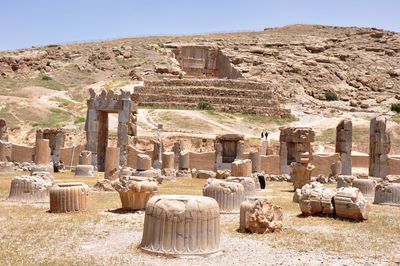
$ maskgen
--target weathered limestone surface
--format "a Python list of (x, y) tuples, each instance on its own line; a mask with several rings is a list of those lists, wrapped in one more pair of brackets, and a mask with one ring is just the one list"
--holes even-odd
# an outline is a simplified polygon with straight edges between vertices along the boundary
[(94, 167), (91, 165), (77, 165), (75, 168), (75, 176), (90, 177), (92, 177), (94, 174)]
[(244, 159), (246, 160), (235, 160), (231, 165), (231, 175), (234, 176), (244, 176), (250, 177), (252, 173), (252, 161), (248, 159)]
[(243, 185), (239, 183), (227, 182), (219, 180), (210, 179), (203, 189), (203, 196), (210, 197), (214, 199), (218, 202), (220, 213), (239, 213), (240, 204), (245, 200), (245, 193)]
[(119, 193), (122, 205), (122, 209), (135, 210), (144, 209), (147, 202), (153, 196), (157, 193), (157, 182), (154, 178), (136, 177), (129, 177), (127, 178), (122, 178), (112, 183), (113, 188)]
[(7, 142), (8, 141), (8, 137), (6, 121), (4, 119), (0, 119), (0, 140), (3, 141)]
[(375, 189), (377, 185), (377, 181), (372, 179), (354, 179), (352, 182), (352, 186), (359, 189), (359, 190), (363, 195), (366, 199), (368, 199), (370, 203), (374, 202), (375, 190)]
[(400, 206), (400, 184), (398, 183), (394, 183), (382, 182), (377, 185), (375, 192), (374, 204), (391, 205)]
[(162, 167), (161, 158), (162, 160), (162, 152), (163, 148), (161, 139), (159, 140), (153, 140), (153, 163), (152, 167), (156, 169), (161, 169)]
[(350, 187), (352, 188), (342, 188), (338, 189), (336, 194), (334, 198), (335, 208), (335, 212), (337, 216), (351, 219), (360, 221), (368, 219), (368, 213), (369, 211), (368, 202), (361, 193), (358, 188)]
[(271, 203), (267, 198), (263, 197), (249, 197), (246, 201), (242, 202), (240, 208), (240, 226), (239, 231), (242, 232), (259, 233), (259, 234), (276, 232), (277, 231), (281, 231), (283, 226), (282, 224), (283, 214), (282, 208), (278, 206)]
[(294, 190), (302, 188), (304, 185), (311, 182), (311, 174), (315, 167), (311, 164), (307, 164), (294, 162), (291, 165), (292, 170), (291, 177), (292, 183), (293, 181)]
[(388, 159), (388, 155), (390, 151), (390, 146), (391, 144), (390, 139), (390, 135), (386, 131), (386, 123), (387, 121), (385, 117), (377, 117), (372, 119), (370, 125), (370, 134), (369, 157), (369, 175), (375, 177), (385, 178), (387, 174)]
[(174, 169), (179, 169), (179, 165), (180, 157), (182, 150), (182, 142), (180, 141), (176, 141), (178, 142), (175, 142), (173, 147), (174, 157)]
[(353, 180), (357, 179), (357, 177), (350, 175), (340, 175), (336, 178), (337, 184), (336, 189), (343, 187), (352, 187), (353, 185)]
[(326, 214), (334, 214), (333, 197), (335, 196), (336, 192), (330, 189), (324, 189), (323, 185), (317, 182), (311, 182), (313, 183), (304, 185), (300, 192), (299, 206), (303, 214), (307, 216), (321, 213)]
[(258, 151), (256, 152), (250, 152), (249, 155), (249, 159), (251, 160), (252, 164), (252, 172), (260, 172), (261, 170), (261, 159), (260, 152)]
[(111, 178), (113, 175), (119, 171), (120, 158), (120, 148), (116, 147), (107, 147), (105, 159), (104, 178), (107, 179)]
[(127, 166), (127, 158), (128, 152), (129, 136), (136, 136), (136, 126), (137, 114), (138, 94), (121, 90), (120, 94), (116, 94), (112, 91), (107, 91), (103, 90), (100, 94), (96, 94), (95, 90), (89, 89), (90, 97), (87, 101), (87, 111), (85, 127), (87, 144), (86, 149), (93, 152), (92, 163), (99, 171), (104, 171), (105, 167), (106, 153), (106, 149), (108, 145), (108, 113), (118, 113), (118, 124), (117, 147), (120, 147), (119, 165), (123, 166)]
[(89, 188), (86, 184), (75, 182), (70, 183), (60, 183), (53, 186), (50, 190), (50, 212), (55, 213), (62, 213), (71, 212), (82, 211), (86, 210), (89, 193)]
[(81, 151), (79, 158), (79, 165), (92, 165), (92, 152), (87, 150), (83, 150), (85, 151)]
[(189, 152), (181, 152), (179, 158), (179, 170), (188, 170), (189, 168), (189, 160), (190, 160), (189, 156)]
[(45, 139), (38, 139), (37, 141), (36, 139), (35, 154), (35, 163), (38, 165), (45, 165), (50, 163), (50, 155), (51, 151), (49, 145), (49, 140)]
[(12, 179), (11, 183), (10, 192), (8, 198), (9, 201), (13, 201), (27, 203), (36, 203), (49, 202), (49, 190), (52, 185), (51, 181), (44, 179), (38, 176), (17, 176)]
[(174, 169), (174, 153), (172, 152), (164, 152), (162, 155), (162, 168), (165, 169)]
[(224, 135), (220, 135), (216, 137), (215, 143), (216, 157), (215, 161), (216, 165), (216, 170), (222, 170), (226, 168), (227, 164), (229, 164), (236, 160), (242, 160), (244, 151), (244, 135), (234, 134), (226, 134)]
[(137, 157), (137, 170), (139, 171), (143, 171), (150, 170), (152, 167), (152, 161), (151, 157), (145, 154), (138, 154)]
[(52, 173), (54, 172), (53, 167), (52, 165), (48, 164), (46, 165), (32, 165), (31, 168), (31, 175), (33, 175), (38, 172), (45, 172)]
[(12, 148), (12, 144), (9, 142), (1, 141), (0, 139), (0, 162), (11, 162)]
[[(315, 136), (315, 132), (311, 128), (305, 127), (281, 127), (280, 130), (280, 168), (281, 174), (289, 174), (290, 172), (289, 165), (294, 162), (303, 163), (300, 159), (308, 159), (307, 163), (312, 161), (312, 155), (311, 142), (314, 142)], [(304, 158), (305, 154), (309, 158)]]
[(335, 152), (340, 154), (342, 169), (341, 173), (345, 175), (351, 175), (352, 171), (352, 162), (351, 158), (352, 144), (352, 123), (351, 119), (345, 119), (340, 121), (336, 128), (336, 143)]
[(227, 182), (234, 182), (242, 184), (244, 188), (246, 197), (255, 196), (256, 192), (256, 185), (252, 177), (239, 177), (231, 176), (226, 179)]
[(64, 146), (65, 138), (66, 138), (64, 130), (61, 128), (48, 128), (46, 129), (38, 129), (36, 132), (36, 144), (39, 139), (48, 139), (49, 141), (50, 152), (51, 156), (51, 160), (54, 164), (60, 162), (60, 151)]
[(219, 252), (220, 232), (219, 209), (218, 204), (215, 200), (209, 197), (180, 195), (163, 195), (152, 197), (148, 202), (146, 206), (143, 236), (140, 246), (142, 250), (152, 253), (170, 255), (187, 255), (194, 256), (199, 255), (204, 256)]

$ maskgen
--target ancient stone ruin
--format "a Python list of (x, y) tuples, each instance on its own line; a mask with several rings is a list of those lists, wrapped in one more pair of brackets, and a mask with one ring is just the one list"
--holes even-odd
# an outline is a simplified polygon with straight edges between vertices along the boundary
[(387, 165), (388, 167), (388, 155), (390, 151), (390, 135), (386, 131), (386, 125), (387, 119), (384, 117), (377, 117), (372, 119), (370, 125), (370, 134), (369, 157), (369, 176), (385, 178), (388, 172)]
[(82, 211), (86, 210), (89, 193), (89, 187), (83, 183), (75, 182), (69, 183), (61, 183), (53, 185), (50, 189), (50, 212), (55, 213), (64, 213)]
[(139, 177), (135, 177), (129, 176), (127, 177), (122, 177), (118, 180), (112, 183), (113, 188), (118, 192), (121, 200), (122, 205), (122, 209), (129, 210), (137, 210), (144, 209), (147, 202), (153, 196), (157, 193), (157, 181), (153, 178)]
[(65, 139), (65, 133), (63, 129), (59, 128), (54, 129), (50, 128), (51, 129), (37, 129), (36, 132), (36, 142), (38, 145), (38, 140), (45, 139), (49, 140), (49, 142), (51, 161), (55, 164), (56, 164), (60, 162), (60, 149), (64, 147)]
[(242, 184), (233, 182), (227, 182), (219, 180), (213, 179), (209, 179), (207, 184), (203, 187), (203, 196), (211, 197), (217, 201), (219, 206), (219, 211), (222, 213), (239, 213), (240, 204), (245, 200), (245, 190)]
[(17, 176), (12, 179), (11, 183), (10, 192), (7, 200), (12, 201), (24, 203), (42, 203), (49, 202), (49, 190), (52, 185), (52, 181), (44, 179), (39, 176)]
[(104, 177), (106, 179), (115, 179), (118, 177), (120, 168), (120, 148), (116, 147), (107, 147), (106, 150), (105, 160)]
[(8, 135), (6, 121), (4, 119), (0, 119), (0, 140), (3, 141), (7, 142), (8, 140)]
[(118, 125), (117, 146), (120, 150), (120, 166), (127, 166), (127, 159), (129, 140), (129, 136), (136, 136), (137, 94), (123, 91), (119, 94), (115, 94), (112, 90), (107, 92), (103, 90), (100, 94), (96, 94), (94, 90), (90, 89), (90, 98), (87, 102), (87, 107), (88, 107), (85, 127), (87, 140), (86, 149), (92, 152), (92, 165), (98, 168), (99, 171), (104, 171), (105, 167), (105, 163), (106, 149), (108, 145), (108, 113), (118, 113)]
[(244, 147), (244, 136), (236, 134), (228, 134), (222, 135), (216, 137), (215, 143), (216, 159), (216, 169), (219, 170), (226, 169), (230, 169), (231, 163), (238, 159), (239, 160), (243, 159)]
[(377, 185), (375, 191), (374, 204), (387, 205), (400, 206), (400, 184), (398, 183), (394, 183), (382, 182)]
[(245, 192), (245, 197), (255, 196), (256, 192), (256, 185), (252, 177), (243, 177), (245, 176), (239, 177), (235, 176), (231, 176), (226, 179), (227, 182), (234, 182), (242, 184), (244, 188)]
[(0, 172), (3, 173), (10, 173), (14, 172), (14, 165), (11, 161), (12, 153), (12, 144), (9, 142), (5, 142), (7, 141), (0, 140)]
[(282, 222), (283, 218), (283, 213), (282, 208), (276, 205), (271, 203), (271, 201), (264, 197), (249, 197), (241, 203), (240, 210), (240, 226), (239, 231), (242, 232), (258, 233), (259, 234), (276, 232), (277, 231), (281, 231), (283, 226)]
[(166, 255), (183, 256), (181, 255), (202, 256), (213, 254), (219, 251), (220, 233), (219, 206), (217, 202), (213, 199), (209, 197), (195, 196), (171, 195), (153, 196), (148, 202), (146, 206), (144, 226), (142, 240), (140, 245), (141, 249), (147, 252)]
[(95, 166), (91, 165), (92, 161), (92, 155), (91, 151), (89, 151), (83, 150), (85, 151), (81, 151), (79, 158), (79, 163), (75, 168), (75, 176), (77, 176), (90, 177), (94, 175), (94, 167)]
[[(306, 127), (284, 127), (280, 129), (280, 174), (289, 174), (290, 170), (289, 166), (293, 163), (307, 163), (312, 161), (312, 155), (311, 142), (314, 142), (315, 135), (314, 131), (310, 128)], [(308, 161), (306, 162), (307, 157)], [(303, 159), (303, 161), (300, 160)]]
[(336, 128), (336, 143), (335, 152), (340, 153), (341, 165), (341, 174), (347, 175), (351, 175), (352, 171), (352, 160), (351, 156), (352, 146), (352, 121), (349, 119), (345, 119), (340, 121)]
[(248, 177), (252, 175), (252, 162), (250, 159), (247, 159), (243, 160), (235, 160), (231, 165), (231, 175), (233, 176), (242, 177)]

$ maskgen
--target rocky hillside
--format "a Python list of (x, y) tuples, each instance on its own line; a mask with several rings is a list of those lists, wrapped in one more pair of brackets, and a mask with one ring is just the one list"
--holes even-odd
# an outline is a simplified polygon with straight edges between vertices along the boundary
[[(240, 79), (260, 82), (271, 88), (288, 107), (298, 104), (310, 107), (311, 112), (330, 107), (344, 113), (358, 111), (364, 112), (383, 113), (390, 111), (390, 104), (400, 100), (400, 34), (372, 28), (337, 27), (305, 25), (293, 25), (288, 27), (268, 29), (259, 32), (187, 36), (179, 37), (155, 37), (123, 39), (105, 42), (64, 45), (53, 45), (21, 50), (0, 52), (0, 116), (6, 118), (10, 127), (41, 127), (63, 126), (78, 128), (83, 124), (85, 112), (85, 101), (90, 87), (97, 89), (115, 89), (123, 87), (131, 87), (141, 81), (160, 80), (164, 78), (184, 79), (189, 76), (174, 57), (173, 48), (178, 44), (208, 45), (219, 48), (237, 71)], [(326, 102), (327, 91), (337, 96), (339, 101)]]

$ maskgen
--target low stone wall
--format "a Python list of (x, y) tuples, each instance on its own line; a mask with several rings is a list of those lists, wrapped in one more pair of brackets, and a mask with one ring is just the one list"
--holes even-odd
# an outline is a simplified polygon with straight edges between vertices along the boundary
[(368, 168), (369, 166), (369, 155), (352, 155), (352, 167), (363, 168)]
[(390, 157), (388, 160), (388, 175), (400, 175), (400, 157)]
[(153, 162), (153, 150), (147, 151), (143, 151), (136, 148), (130, 145), (128, 147), (127, 166), (132, 168), (135, 169), (136, 169), (137, 165), (137, 155), (140, 154), (145, 154), (149, 156), (152, 160)]
[(340, 156), (337, 152), (332, 154), (313, 154), (312, 164), (316, 167), (315, 168), (312, 172), (312, 176), (316, 176), (321, 174), (324, 175), (328, 176), (331, 172), (331, 165), (339, 160), (340, 160)]
[(189, 167), (193, 169), (194, 168), (200, 170), (209, 170), (214, 171), (215, 169), (215, 152), (208, 152), (202, 153), (190, 152), (189, 155)]
[(27, 146), (23, 145), (12, 144), (11, 160), (14, 162), (22, 163), (23, 162), (32, 162), (33, 160), (34, 155), (35, 151), (34, 152), (34, 147)]
[(65, 168), (68, 169), (72, 166), (77, 166), (75, 165), (79, 164), (79, 158), (81, 151), (85, 150), (85, 145), (83, 144), (72, 147), (62, 148), (60, 150), (60, 159), (64, 164)]

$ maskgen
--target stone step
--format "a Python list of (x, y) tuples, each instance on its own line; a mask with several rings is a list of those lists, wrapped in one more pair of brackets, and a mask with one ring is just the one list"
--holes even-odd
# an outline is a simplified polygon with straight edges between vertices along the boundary
[[(264, 107), (242, 106), (235, 105), (217, 104), (212, 105), (213, 110), (226, 112), (237, 113), (253, 114), (262, 115), (287, 117), (290, 116), (290, 110), (280, 108), (276, 107)], [(162, 108), (171, 109), (188, 109), (197, 110), (197, 104), (195, 103), (175, 102), (177, 101), (167, 102), (160, 102), (152, 101), (150, 102), (142, 102), (138, 105), (143, 106), (164, 109)]]
[(263, 107), (279, 107), (278, 101), (267, 98), (254, 98), (234, 97), (224, 96), (222, 97), (218, 96), (196, 95), (162, 94), (145, 94), (141, 93), (139, 96), (139, 103), (144, 102), (181, 102), (185, 103), (196, 104), (203, 100), (210, 102), (212, 105), (217, 104), (229, 105), (240, 106)]
[(216, 87), (194, 86), (190, 87), (176, 86), (172, 86), (168, 87), (164, 86), (146, 86), (144, 87), (136, 87), (134, 92), (141, 94), (162, 94), (185, 95), (200, 95), (220, 97), (232, 97), (255, 98), (273, 98), (274, 96), (273, 92), (269, 91), (256, 91), (252, 90), (236, 89), (220, 87)]

